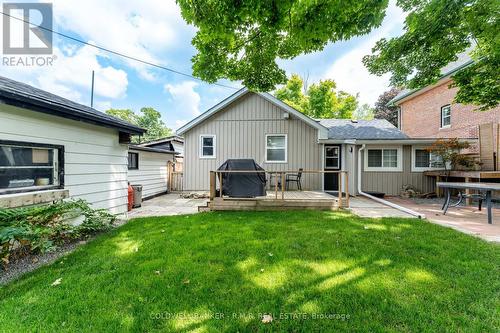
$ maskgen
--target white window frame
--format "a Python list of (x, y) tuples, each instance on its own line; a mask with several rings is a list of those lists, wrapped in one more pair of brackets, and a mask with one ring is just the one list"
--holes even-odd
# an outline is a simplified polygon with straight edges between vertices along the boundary
[[(203, 134), (199, 136), (199, 158), (202, 159), (215, 159), (216, 157), (216, 135), (212, 134)], [(203, 155), (203, 139), (206, 138), (212, 138), (213, 140), (213, 154), (211, 155)]]
[[(265, 163), (287, 163), (288, 157), (288, 143), (287, 134), (274, 133), (272, 134), (266, 134), (265, 137)], [(267, 153), (268, 149), (281, 149), (283, 148), (278, 148), (268, 147), (267, 145), (268, 137), (283, 137), (284, 135), (285, 141), (285, 159), (281, 161), (269, 161), (267, 158), (268, 154)]]
[[(443, 105), (440, 110), (440, 119), (441, 123), (440, 124), (440, 128), (449, 128), (451, 125), (451, 105), (449, 104), (445, 105)], [(449, 116), (446, 118), (449, 118), (449, 122), (450, 122), (448, 125), (444, 125), (444, 118), (446, 117), (443, 117), (443, 110), (446, 108), (450, 109), (449, 110)]]
[(442, 167), (430, 167), (432, 166), (426, 167), (418, 167), (414, 164), (416, 164), (416, 150), (425, 150), (425, 147), (419, 146), (412, 146), (412, 159), (411, 163), (412, 167), (412, 172), (420, 172), (434, 170), (443, 170), (446, 168)]
[[(403, 172), (403, 159), (402, 146), (366, 146), (364, 154), (364, 171), (373, 172)], [(397, 167), (368, 167), (368, 154), (369, 150), (397, 150)], [(383, 151), (382, 153), (382, 162), (383, 160)]]

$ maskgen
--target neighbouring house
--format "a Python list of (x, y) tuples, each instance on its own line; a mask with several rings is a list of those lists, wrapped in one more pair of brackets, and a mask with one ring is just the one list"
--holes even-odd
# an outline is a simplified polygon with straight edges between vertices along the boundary
[[(168, 192), (168, 184), (169, 180), (168, 169), (168, 163), (173, 162), (178, 153), (174, 151), (165, 149), (146, 147), (136, 145), (132, 145), (129, 147), (128, 158), (128, 180), (131, 185), (142, 185), (142, 196), (144, 200), (159, 195), (164, 194)], [(164, 147), (170, 149), (170, 147), (166, 146)]]
[(4, 77), (0, 77), (0, 206), (16, 206), (46, 202), (67, 197), (85, 199), (95, 208), (103, 208), (117, 214), (127, 213), (128, 154), (131, 135), (142, 135), (146, 130), (96, 110), (33, 87)]
[[(177, 134), (182, 135), (185, 141), (184, 153), (185, 159), (183, 186), (185, 191), (209, 191), (209, 172), (215, 170), (228, 159), (245, 158), (252, 158), (265, 169), (271, 171), (297, 170), (301, 168), (308, 170), (340, 170), (349, 172), (349, 192), (354, 195), (358, 193), (357, 188), (359, 182), (362, 190), (382, 192), (391, 195), (399, 195), (404, 185), (411, 184), (421, 192), (432, 192), (435, 186), (432, 179), (423, 175), (423, 171), (438, 167), (434, 157), (425, 150), (435, 139), (411, 139), (385, 120), (357, 121), (329, 119), (315, 120), (294, 109), (268, 93), (256, 93), (243, 88), (177, 130)], [(303, 174), (302, 186), (303, 190), (338, 191), (338, 177), (331, 173), (319, 174)]]
[[(498, 125), (500, 121), (500, 107), (496, 107), (487, 111), (475, 111), (478, 106), (458, 104), (453, 102), (458, 88), (449, 88), (452, 81), (452, 75), (474, 62), (465, 52), (458, 56), (458, 60), (442, 69), (442, 76), (436, 84), (413, 90), (403, 90), (387, 104), (399, 106), (399, 122), (401, 131), (412, 138), (444, 138), (479, 139), (479, 125), (492, 124), (488, 134), (493, 137), (491, 151), (498, 151), (496, 145), (497, 141)], [(479, 151), (479, 146), (472, 146), (471, 151), (475, 153)]]
[(174, 151), (176, 154), (174, 158), (174, 170), (179, 172), (183, 171), (184, 149), (184, 138), (180, 136), (174, 135), (168, 137), (155, 140), (138, 144), (138, 146), (143, 147), (147, 147), (166, 150), (169, 151)]

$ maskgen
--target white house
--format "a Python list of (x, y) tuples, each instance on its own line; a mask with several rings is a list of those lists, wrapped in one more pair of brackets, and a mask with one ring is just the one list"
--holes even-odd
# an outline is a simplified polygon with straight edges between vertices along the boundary
[(143, 134), (145, 130), (96, 110), (22, 83), (0, 76), (0, 207), (6, 207), (48, 201), (58, 198), (68, 197), (85, 199), (96, 208), (104, 208), (118, 214), (125, 213), (127, 209), (128, 154), (129, 150), (130, 136)]
[(156, 148), (145, 147), (136, 145), (132, 145), (129, 149), (128, 158), (128, 179), (131, 185), (143, 185), (142, 193), (143, 199), (147, 199), (156, 196), (167, 193), (168, 189), (168, 163), (173, 162), (177, 153), (171, 150)]

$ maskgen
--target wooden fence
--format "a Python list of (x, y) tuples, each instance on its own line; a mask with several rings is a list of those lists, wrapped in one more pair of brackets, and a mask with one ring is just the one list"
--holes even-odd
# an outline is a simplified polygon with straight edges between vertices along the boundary
[[(173, 171), (179, 169), (175, 167), (177, 165), (169, 161), (168, 166), (168, 191), (171, 192), (179, 192), (183, 190), (183, 171)], [(182, 162), (181, 165), (182, 167)]]

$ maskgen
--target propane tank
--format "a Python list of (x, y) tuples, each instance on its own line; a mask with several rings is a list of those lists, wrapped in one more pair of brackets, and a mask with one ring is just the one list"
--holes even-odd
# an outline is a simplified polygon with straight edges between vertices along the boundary
[(128, 211), (130, 211), (132, 210), (134, 198), (133, 193), (133, 189), (129, 181), (128, 183)]

